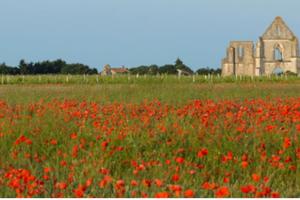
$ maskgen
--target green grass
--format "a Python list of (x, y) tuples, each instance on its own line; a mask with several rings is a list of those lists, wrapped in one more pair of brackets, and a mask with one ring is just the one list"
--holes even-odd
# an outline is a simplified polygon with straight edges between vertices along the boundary
[(235, 99), (281, 97), (296, 97), (300, 96), (300, 84), (296, 83), (263, 83), (218, 83), (214, 84), (186, 83), (169, 83), (129, 84), (96, 84), (92, 85), (80, 84), (36, 84), (14, 85), (0, 85), (0, 99), (1, 99), (13, 104), (34, 102), (40, 99), (48, 100), (55, 99), (73, 99), (102, 102), (112, 102), (116, 101), (123, 102), (130, 102), (135, 103), (140, 102), (146, 99), (150, 100), (157, 99), (163, 102), (172, 103), (180, 103), (195, 99)]
[[(205, 182), (214, 182), (229, 188), (231, 197), (242, 197), (240, 185), (255, 184), (259, 188), (261, 183), (254, 183), (250, 176), (254, 173), (271, 178), (267, 185), (285, 197), (296, 197), (300, 195), (299, 162), (295, 157), (295, 149), (299, 147), (299, 135), (295, 127), (300, 121), (297, 113), (299, 105), (296, 98), (300, 97), (300, 80), (296, 77), (287, 78), (283, 77), (260, 77), (256, 78), (246, 77), (239, 78), (231, 77), (226, 78), (216, 77), (211, 79), (200, 76), (192, 77), (176, 77), (172, 76), (156, 77), (97, 77), (95, 76), (73, 76), (65, 84), (66, 76), (26, 76), (23, 81), (22, 76), (11, 77), (0, 80), (0, 197), (16, 197), (15, 191), (7, 186), (7, 180), (2, 177), (3, 170), (9, 171), (10, 167), (28, 169), (36, 178), (45, 182), (46, 191), (38, 194), (42, 197), (52, 197), (49, 195), (59, 195), (59, 191), (54, 188), (56, 182), (68, 182), (68, 188), (63, 191), (64, 197), (73, 197), (75, 189), (89, 178), (93, 178), (93, 185), (84, 192), (86, 196), (90, 194), (99, 197), (116, 197), (115, 183), (121, 178), (126, 184), (125, 197), (131, 197), (131, 191), (145, 192), (152, 197), (158, 192), (167, 191), (170, 184), (182, 185), (183, 190), (193, 189), (198, 197), (213, 197), (216, 191), (205, 191), (200, 186)], [(282, 154), (282, 160), (291, 155), (293, 160), (290, 164), (297, 165), (296, 171), (289, 171), (287, 163), (285, 169), (274, 168), (267, 162), (262, 162), (259, 151), (261, 143), (266, 143), (266, 152), (269, 160), (281, 150), (283, 141), (287, 137), (292, 139), (292, 146)], [(165, 184), (160, 188), (152, 185), (149, 189), (142, 184), (136, 187), (130, 186), (130, 180), (136, 180), (140, 183), (145, 179), (161, 179)], [(104, 176), (98, 172), (103, 167), (109, 170), (114, 182), (103, 190), (97, 186)], [(148, 166), (137, 175), (133, 175), (134, 168), (131, 164), (132, 159), (140, 163), (160, 162), (161, 165)], [(222, 165), (220, 158), (232, 150), (236, 160)], [(32, 145), (25, 144), (13, 145), (21, 134), (32, 140)], [(241, 168), (242, 154), (248, 154), (250, 163), (247, 169)], [(197, 152), (204, 147), (210, 152), (203, 160), (197, 158)], [(176, 172), (176, 167), (180, 168), (180, 181), (175, 183), (170, 179)], [(45, 180), (43, 171), (44, 167), (51, 167), (50, 180)], [(241, 124), (252, 130), (251, 134), (237, 131)], [(204, 106), (197, 109), (191, 101), (200, 98)], [(260, 122), (260, 115), (254, 113), (259, 107), (263, 108), (265, 118)], [(77, 156), (72, 157), (72, 150), (76, 145), (81, 146)], [(265, 132), (266, 125), (277, 125), (273, 132)], [(227, 172), (232, 172), (229, 183), (222, 183)], [(180, 165), (173, 160), (178, 157), (184, 157), (186, 162)], [(106, 151), (101, 150), (102, 142), (108, 140), (109, 144)], [(206, 165), (203, 170), (187, 163)], [(78, 137), (72, 141), (69, 136), (72, 133), (77, 133)], [(203, 121), (208, 114), (210, 123), (206, 126)], [(54, 146), (48, 142), (54, 139), (58, 141)], [(190, 170), (197, 170), (195, 176), (189, 174)], [(289, 107), (287, 116), (284, 115), (285, 107)], [(124, 151), (114, 151), (119, 147), (124, 147)], [(68, 166), (61, 166), (61, 161), (66, 161)], [(171, 160), (171, 165), (165, 165), (167, 159)], [(74, 180), (68, 181), (71, 172)], [(254, 99), (254, 105), (248, 100)], [(204, 100), (213, 100), (213, 104)], [(227, 117), (228, 113), (232, 113), (232, 117)], [(159, 127), (166, 127), (165, 132)], [(262, 105), (258, 99), (263, 99)], [(250, 112), (242, 108), (248, 108)], [(99, 123), (99, 127), (93, 123)]]
[(300, 78), (296, 76), (265, 76), (259, 77), (237, 76), (222, 77), (218, 75), (203, 75), (183, 76), (179, 77), (175, 75), (159, 75), (155, 76), (145, 75), (129, 75), (113, 76), (87, 75), (0, 75), (0, 84), (4, 85), (9, 84), (148, 84), (159, 83), (157, 84), (166, 83), (207, 83), (251, 83), (258, 82), (273, 83), (277, 82), (284, 83), (300, 83)]

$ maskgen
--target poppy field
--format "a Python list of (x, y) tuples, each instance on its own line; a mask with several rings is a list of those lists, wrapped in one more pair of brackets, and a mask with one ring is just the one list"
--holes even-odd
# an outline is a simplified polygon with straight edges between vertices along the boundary
[(271, 84), (239, 85), (235, 84), (205, 85), (152, 85), (138, 86), (129, 84), (109, 86), (66, 86), (62, 85), (26, 86), (0, 86), (0, 197), (154, 197), (158, 198), (171, 197), (300, 197), (300, 94), (300, 86), (291, 84)]

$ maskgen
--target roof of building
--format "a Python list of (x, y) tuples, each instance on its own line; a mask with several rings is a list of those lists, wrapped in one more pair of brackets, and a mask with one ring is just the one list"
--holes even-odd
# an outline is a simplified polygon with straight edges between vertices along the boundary
[(111, 68), (111, 71), (113, 71), (117, 73), (124, 73), (128, 72), (128, 69), (127, 69), (123, 67), (121, 68)]
[(265, 32), (262, 37), (262, 38), (266, 40), (267, 39), (293, 39), (296, 37), (295, 35), (284, 21), (281, 17), (277, 16), (275, 19)]

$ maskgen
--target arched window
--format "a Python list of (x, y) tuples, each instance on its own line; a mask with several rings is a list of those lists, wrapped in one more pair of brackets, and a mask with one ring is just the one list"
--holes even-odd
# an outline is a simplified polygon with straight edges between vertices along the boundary
[(240, 46), (236, 48), (236, 53), (238, 57), (243, 58), (244, 56), (244, 48), (241, 46)]
[(277, 61), (282, 61), (283, 59), (283, 57), (281, 49), (278, 47), (277, 46), (274, 50), (274, 59)]
[(242, 58), (244, 55), (244, 48), (243, 47), (239, 47), (239, 56)]

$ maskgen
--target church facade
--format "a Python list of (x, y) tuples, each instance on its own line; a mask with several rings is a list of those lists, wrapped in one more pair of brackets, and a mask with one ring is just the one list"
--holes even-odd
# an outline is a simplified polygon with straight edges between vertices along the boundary
[(299, 46), (298, 39), (285, 23), (281, 17), (276, 17), (273, 22), (259, 40), (256, 45), (251, 41), (232, 41), (227, 49), (227, 56), (222, 61), (222, 75), (225, 76), (237, 75), (248, 76), (256, 76), (271, 75), (276, 73), (276, 71), (287, 72), (291, 72), (296, 74), (300, 74), (300, 65)]

